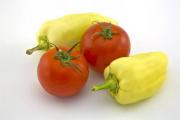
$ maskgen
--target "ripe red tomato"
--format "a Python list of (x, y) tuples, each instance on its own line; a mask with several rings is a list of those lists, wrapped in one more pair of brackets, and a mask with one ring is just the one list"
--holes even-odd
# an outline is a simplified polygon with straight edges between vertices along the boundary
[[(81, 55), (79, 51), (73, 51), (69, 53), (67, 53), (68, 48), (64, 48), (60, 47), (63, 52), (63, 54), (61, 54), (62, 52), (58, 52), (58, 55), (55, 48), (48, 51), (42, 56), (38, 65), (38, 71), (37, 69), (38, 77), (40, 83), (45, 90), (49, 93), (56, 96), (70, 96), (74, 95), (80, 91), (85, 84), (87, 80), (89, 72), (88, 65), (83, 55)], [(67, 63), (68, 60), (71, 64)], [(56, 58), (55, 56), (56, 54)]]
[(104, 71), (105, 67), (109, 65), (111, 61), (112, 61), (117, 58), (121, 57), (128, 56), (130, 52), (130, 42), (129, 38), (127, 34), (121, 27), (107, 23), (99, 23), (90, 27), (84, 34), (81, 41), (80, 48), (81, 46), (81, 51), (85, 57), (88, 62), (95, 68), (95, 70), (102, 73)]

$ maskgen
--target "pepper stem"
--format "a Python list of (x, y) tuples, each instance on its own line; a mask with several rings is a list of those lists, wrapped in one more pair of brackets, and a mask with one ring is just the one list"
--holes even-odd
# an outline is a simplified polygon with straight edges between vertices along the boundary
[(92, 87), (92, 91), (96, 91), (104, 89), (107, 89), (113, 92), (116, 92), (118, 88), (118, 84), (116, 80), (110, 79), (109, 81), (108, 79), (105, 83), (98, 85), (96, 85)]
[(45, 36), (39, 36), (38, 39), (38, 43), (39, 43), (36, 47), (26, 50), (26, 54), (29, 55), (30, 55), (34, 52), (40, 50), (45, 50), (45, 51), (49, 50), (52, 46), (48, 40), (49, 39)]
[(41, 50), (43, 48), (39, 45), (37, 45), (37, 46), (30, 49), (26, 50), (26, 54), (29, 55), (31, 55), (34, 51)]

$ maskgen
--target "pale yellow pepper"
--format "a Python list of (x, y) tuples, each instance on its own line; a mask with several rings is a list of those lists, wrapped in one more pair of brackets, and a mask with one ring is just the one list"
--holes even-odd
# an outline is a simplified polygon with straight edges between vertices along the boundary
[(104, 89), (108, 89), (108, 90), (118, 103), (123, 104), (128, 104), (135, 103), (150, 97), (156, 93), (159, 90), (163, 83), (165, 79), (166, 75), (168, 60), (167, 56), (164, 53), (160, 52), (152, 52), (148, 53), (138, 54), (133, 56), (120, 58), (115, 60), (107, 67), (106, 68), (104, 72), (105, 83), (100, 85), (94, 86), (93, 89), (94, 91)]
[[(113, 24), (117, 24), (118, 23), (114, 20), (108, 17), (101, 15), (97, 13), (82, 13), (80, 14), (72, 14), (66, 15), (57, 19), (51, 20), (46, 22), (41, 26), (37, 36), (38, 45), (35, 47), (26, 51), (27, 54), (31, 54), (35, 51), (40, 50), (47, 50), (54, 44), (58, 46), (60, 45), (63, 46), (70, 47), (76, 43), (79, 42), (82, 36), (87, 29), (92, 25), (98, 22), (109, 22)], [(52, 44), (50, 44), (51, 42)]]

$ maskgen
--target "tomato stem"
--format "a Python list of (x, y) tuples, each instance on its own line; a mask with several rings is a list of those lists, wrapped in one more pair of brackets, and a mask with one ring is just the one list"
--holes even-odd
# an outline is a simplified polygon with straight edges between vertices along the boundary
[(56, 52), (57, 51), (55, 55), (55, 59), (59, 60), (62, 64), (67, 65), (72, 67), (76, 70), (80, 72), (81, 72), (81, 71), (77, 65), (72, 62), (72, 60), (77, 59), (81, 56), (72, 56), (70, 55), (73, 50), (79, 43), (78, 41), (77, 43), (72, 46), (71, 48), (66, 51), (63, 51), (60, 49), (54, 44), (50, 43), (52, 45), (56, 48)]
[(71, 53), (72, 51), (80, 42), (78, 42), (74, 44), (67, 52), (67, 53)]
[(101, 28), (103, 30), (100, 32), (93, 33), (95, 34), (91, 37), (94, 37), (96, 35), (101, 35), (105, 40), (109, 39), (108, 40), (112, 39), (113, 35), (119, 34), (112, 31), (112, 25), (110, 22), (108, 26), (104, 26), (102, 23), (98, 22), (97, 22)]
[(54, 46), (57, 52), (59, 51), (63, 51), (54, 44), (49, 42), (52, 46)]

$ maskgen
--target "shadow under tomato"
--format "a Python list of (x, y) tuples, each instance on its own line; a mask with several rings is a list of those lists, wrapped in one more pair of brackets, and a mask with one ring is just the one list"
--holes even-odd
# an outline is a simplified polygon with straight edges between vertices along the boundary
[[(36, 92), (40, 98), (41, 99), (42, 99), (49, 102), (56, 102), (60, 104), (67, 104), (81, 101), (82, 103), (83, 101), (83, 99), (87, 99), (90, 95), (90, 94), (94, 94), (91, 90), (92, 86), (96, 84), (102, 83), (103, 81), (103, 76), (101, 74), (97, 73), (90, 68), (90, 71), (88, 79), (85, 85), (81, 90), (80, 92), (72, 96), (65, 97), (61, 97), (55, 96), (45, 91), (40, 84), (40, 82), (39, 85), (36, 85), (36, 90), (37, 88)], [(38, 82), (40, 81), (36, 81)]]

